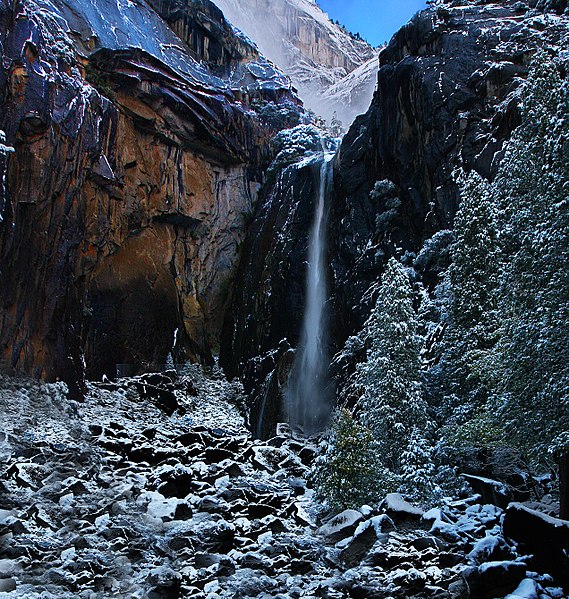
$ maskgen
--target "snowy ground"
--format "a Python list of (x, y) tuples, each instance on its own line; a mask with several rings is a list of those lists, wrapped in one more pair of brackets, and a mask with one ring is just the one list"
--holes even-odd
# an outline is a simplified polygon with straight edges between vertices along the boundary
[[(316, 449), (282, 434), (266, 442), (251, 440), (238, 407), (241, 399), (239, 387), (192, 366), (179, 377), (151, 379), (123, 379), (119, 388), (90, 385), (85, 403), (67, 401), (64, 386), (3, 379), (0, 388), (0, 597), (36, 598), (75, 597), (88, 599), (183, 597), (237, 598), (242, 597), (454, 597), (487, 596), (473, 593), (471, 587), (497, 580), (507, 590), (494, 596), (525, 597), (564, 597), (549, 578), (532, 573), (501, 535), (499, 507), (478, 505), (473, 498), (422, 514), (394, 495), (379, 509), (354, 510), (322, 525), (306, 479)], [(169, 416), (169, 402), (174, 395), (177, 409)]]

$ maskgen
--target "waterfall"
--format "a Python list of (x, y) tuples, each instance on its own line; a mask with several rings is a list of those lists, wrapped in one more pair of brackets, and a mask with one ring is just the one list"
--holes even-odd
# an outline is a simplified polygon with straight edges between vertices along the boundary
[(301, 338), (286, 391), (286, 396), (289, 420), (292, 429), (309, 435), (325, 429), (330, 413), (330, 403), (327, 397), (327, 373), (329, 364), (326, 348), (325, 308), (327, 295), (325, 255), (326, 223), (326, 198), (332, 174), (332, 162), (333, 154), (325, 154), (320, 170), (318, 195), (313, 223), (309, 238), (308, 259), (308, 270), (306, 284), (306, 301)]

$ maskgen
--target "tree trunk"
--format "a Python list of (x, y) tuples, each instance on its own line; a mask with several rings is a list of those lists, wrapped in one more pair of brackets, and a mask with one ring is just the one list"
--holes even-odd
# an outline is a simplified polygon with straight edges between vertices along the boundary
[(569, 451), (560, 456), (559, 463), (560, 500), (560, 518), (569, 520)]

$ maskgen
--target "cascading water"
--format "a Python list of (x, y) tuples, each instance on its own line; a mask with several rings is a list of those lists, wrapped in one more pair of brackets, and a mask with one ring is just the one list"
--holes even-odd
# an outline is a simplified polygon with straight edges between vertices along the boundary
[(308, 270), (306, 285), (306, 303), (301, 340), (286, 391), (286, 396), (289, 420), (292, 429), (308, 436), (324, 429), (328, 421), (330, 413), (330, 403), (327, 396), (327, 385), (328, 358), (326, 349), (325, 326), (325, 310), (327, 295), (325, 255), (326, 223), (326, 199), (332, 175), (332, 159), (334, 155), (325, 153), (320, 170), (319, 190), (313, 224), (309, 237)]

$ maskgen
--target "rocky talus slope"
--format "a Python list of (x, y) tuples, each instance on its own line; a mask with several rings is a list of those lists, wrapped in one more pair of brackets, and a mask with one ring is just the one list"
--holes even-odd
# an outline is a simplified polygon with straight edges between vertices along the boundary
[(182, 364), (186, 358), (208, 362), (218, 343), (228, 292), (269, 149), (269, 141), (279, 129), (298, 122), (303, 110), (288, 78), (267, 62), (250, 42), (236, 34), (216, 6), (207, 0), (191, 3), (168, 0), (135, 3), (125, 0), (61, 0), (0, 2), (0, 126), (14, 150), (2, 172), (0, 228), (0, 366), (5, 370), (76, 382), (82, 378), (85, 362), (88, 376), (114, 375), (117, 364), (130, 364), (136, 371), (164, 361), (171, 349)]
[[(252, 441), (239, 411), (241, 388), (192, 366), (181, 373), (169, 372), (92, 385), (83, 403), (66, 400), (63, 384), (40, 385), (29, 381), (3, 379), (0, 384), (0, 409), (5, 416), (0, 425), (0, 596), (7, 599), (116, 598), (172, 598), (193, 597), (235, 599), (253, 597), (292, 599), (303, 597), (406, 598), (502, 597), (518, 588), (509, 598), (534, 597), (560, 599), (565, 595), (551, 575), (558, 575), (567, 564), (561, 550), (565, 531), (559, 521), (540, 516), (516, 503), (505, 511), (474, 496), (425, 513), (394, 494), (387, 497), (378, 511), (364, 506), (327, 519), (317, 509), (306, 477), (317, 448), (291, 438), (285, 425), (268, 442)], [(517, 551), (509, 534), (520, 543)]]
[(214, 0), (229, 20), (254, 40), (264, 54), (272, 60), (290, 76), (306, 106), (330, 122), (335, 114), (347, 128), (356, 116), (367, 110), (375, 88), (378, 63), (377, 51), (366, 42), (355, 38), (331, 20), (313, 0)]

